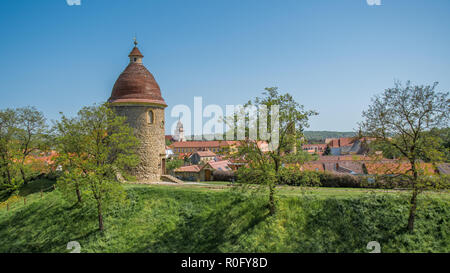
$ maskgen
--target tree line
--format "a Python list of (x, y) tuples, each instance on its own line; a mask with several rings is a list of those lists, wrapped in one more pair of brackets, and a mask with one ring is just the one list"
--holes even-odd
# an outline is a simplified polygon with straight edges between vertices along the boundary
[(117, 116), (107, 104), (86, 107), (82, 108), (75, 117), (68, 117), (61, 113), (61, 118), (51, 126), (47, 126), (45, 117), (41, 112), (32, 107), (0, 110), (0, 190), (4, 194), (13, 194), (38, 175), (31, 164), (27, 164), (27, 160), (33, 157), (39, 157), (51, 151), (55, 151), (56, 155), (48, 167), (54, 172), (58, 172), (57, 186), (69, 202), (73, 200), (80, 205), (86, 204), (96, 206), (98, 214), (98, 225), (100, 230), (104, 230), (103, 217), (104, 207), (125, 200), (125, 192), (118, 178), (119, 175), (128, 178), (127, 173), (129, 169), (137, 165), (139, 161), (136, 151), (138, 140), (126, 122), (126, 117)]
[[(34, 178), (36, 174), (27, 160), (44, 152), (57, 151), (52, 167), (58, 167), (60, 175), (56, 184), (66, 198), (78, 204), (95, 206), (98, 213), (98, 225), (100, 230), (104, 230), (103, 215), (105, 207), (126, 201), (126, 194), (120, 182), (120, 175), (132, 180), (127, 174), (129, 170), (138, 164), (139, 159), (136, 152), (139, 142), (126, 122), (126, 118), (116, 115), (113, 109), (106, 104), (83, 107), (75, 117), (68, 117), (61, 113), (61, 118), (48, 127), (44, 115), (33, 107), (0, 110), (0, 193), (12, 194)], [(450, 109), (449, 93), (436, 91), (437, 83), (426, 86), (413, 85), (408, 81), (405, 86), (399, 83), (373, 98), (372, 103), (367, 110), (362, 113), (363, 120), (360, 125), (360, 135), (375, 138), (376, 142), (394, 153), (396, 157), (409, 163), (409, 171), (401, 177), (410, 183), (412, 190), (410, 202), (409, 220), (406, 226), (409, 231), (413, 231), (418, 195), (422, 192), (435, 186), (420, 169), (419, 165), (422, 161), (433, 162), (443, 161), (448, 154), (448, 133)], [(287, 164), (304, 163), (310, 159), (301, 149), (301, 145), (304, 140), (304, 129), (309, 126), (309, 118), (319, 113), (306, 109), (288, 93), (280, 93), (277, 88), (266, 88), (261, 97), (257, 97), (245, 105), (265, 105), (269, 110), (273, 104), (280, 107), (277, 116), (268, 115), (266, 120), (270, 126), (272, 119), (279, 119), (279, 137), (277, 146), (269, 151), (262, 151), (256, 140), (242, 140), (237, 152), (231, 155), (238, 160), (245, 160), (247, 166), (239, 169), (238, 176), (242, 182), (265, 186), (268, 190), (268, 209), (271, 215), (276, 213), (276, 186), (282, 178), (281, 173)], [(259, 126), (257, 119), (255, 124), (249, 124), (249, 119), (239, 120), (233, 119), (226, 121), (231, 126), (236, 126), (238, 122), (246, 122), (246, 132), (249, 126)], [(447, 140), (443, 141), (436, 137), (436, 132), (443, 135), (447, 134)], [(177, 167), (180, 163), (175, 161), (172, 168)]]

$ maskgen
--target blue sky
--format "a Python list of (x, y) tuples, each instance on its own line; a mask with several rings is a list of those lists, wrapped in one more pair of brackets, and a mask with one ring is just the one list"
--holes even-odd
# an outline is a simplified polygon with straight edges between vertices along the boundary
[(166, 124), (170, 125), (175, 119), (170, 117), (171, 107), (178, 104), (193, 106), (194, 96), (203, 96), (203, 104), (240, 104), (260, 94), (265, 87), (278, 86), (281, 91), (290, 93), (308, 109), (315, 109), (321, 114), (311, 120), (311, 130), (353, 130), (361, 119), (361, 111), (367, 107), (372, 96), (393, 85), (395, 79), (427, 85), (439, 80), (441, 92), (450, 90), (450, 0), (382, 0), (382, 6), (369, 6), (365, 0), (88, 0), (81, 0), (81, 6), (68, 6), (65, 0), (3, 0), (0, 12), (0, 108), (34, 105), (50, 119), (57, 119), (61, 111), (72, 116), (83, 106), (107, 100), (116, 79), (129, 62), (127, 56), (132, 47), (132, 37), (137, 34), (145, 65), (154, 75), (169, 106), (166, 112)]

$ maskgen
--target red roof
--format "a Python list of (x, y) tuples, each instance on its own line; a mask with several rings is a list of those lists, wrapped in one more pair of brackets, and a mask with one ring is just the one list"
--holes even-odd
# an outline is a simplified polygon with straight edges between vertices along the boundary
[(208, 150), (206, 151), (199, 151), (195, 153), (197, 154), (201, 157), (215, 157), (216, 155), (215, 153)]
[(144, 57), (141, 53), (139, 49), (135, 46), (131, 52), (130, 51), (129, 57), (134, 56), (140, 57)]
[[(376, 163), (365, 163), (368, 174), (380, 174), (378, 175), (387, 174), (406, 174), (410, 171), (411, 167), (410, 163), (406, 162), (378, 162)], [(432, 175), (435, 173), (433, 165), (430, 163), (419, 163), (417, 167), (419, 170), (423, 170), (426, 175)]]
[(327, 145), (328, 144), (305, 144), (301, 146), (304, 148), (316, 148), (314, 147), (326, 149)]
[(210, 161), (204, 166), (210, 165), (213, 169), (223, 171), (228, 171), (232, 169), (228, 166), (232, 163), (231, 162), (227, 160), (222, 160), (224, 161)]
[[(118, 78), (113, 88), (111, 96), (108, 101), (110, 103), (147, 103), (160, 105), (165, 107), (167, 105), (162, 97), (160, 88), (153, 76), (145, 67), (143, 64), (132, 62), (125, 69)], [(136, 46), (130, 54), (141, 54)]]
[(196, 173), (200, 171), (200, 167), (197, 165), (191, 165), (189, 166), (183, 166), (174, 170), (174, 172), (192, 172)]
[(328, 143), (330, 147), (336, 148), (346, 146), (351, 146), (353, 144), (354, 140), (354, 138), (348, 137), (344, 138), (339, 138), (333, 139)]

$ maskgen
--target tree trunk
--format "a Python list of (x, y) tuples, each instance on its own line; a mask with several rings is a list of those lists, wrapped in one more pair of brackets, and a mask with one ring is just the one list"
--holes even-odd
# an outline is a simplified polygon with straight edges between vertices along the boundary
[(280, 161), (276, 158), (274, 158), (275, 167), (275, 171), (276, 175), (275, 181), (271, 182), (272, 184), (269, 185), (269, 205), (270, 215), (274, 215), (276, 210), (276, 206), (274, 198), (275, 192), (275, 187), (277, 182), (279, 169), (280, 167)]
[(27, 185), (28, 183), (27, 179), (26, 181), (26, 176), (24, 171), (22, 167), (20, 167), (21, 177), (22, 175), (24, 185)]
[(269, 188), (269, 205), (270, 215), (274, 215), (276, 210), (274, 196), (275, 189), (275, 185), (270, 185)]
[(97, 200), (98, 206), (98, 218), (99, 230), (102, 231), (104, 230), (103, 222), (102, 209), (101, 201), (99, 200)]
[(410, 209), (408, 223), (407, 227), (408, 231), (413, 232), (414, 228), (414, 224), (416, 211), (417, 207), (417, 197), (419, 192), (417, 188), (418, 173), (414, 161), (411, 162), (411, 167), (413, 174), (413, 191), (412, 196), (410, 202)]
[(78, 203), (82, 203), (82, 200), (81, 193), (78, 186), (76, 186), (76, 191), (78, 202)]
[(12, 185), (12, 180), (10, 171), (8, 166), (6, 166), (6, 172), (9, 186), (10, 185)]

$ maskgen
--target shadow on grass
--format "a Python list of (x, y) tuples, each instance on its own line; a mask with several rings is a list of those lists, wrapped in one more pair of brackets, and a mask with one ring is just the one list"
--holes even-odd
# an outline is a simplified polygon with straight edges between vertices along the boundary
[(251, 202), (238, 197), (232, 198), (217, 205), (217, 207), (207, 213), (202, 212), (194, 214), (190, 214), (183, 211), (179, 214), (182, 220), (175, 230), (165, 232), (159, 237), (157, 241), (143, 246), (135, 251), (139, 253), (150, 252), (177, 253), (214, 253), (223, 252), (223, 247), (238, 245), (239, 239), (244, 236), (254, 227), (268, 217), (268, 211), (264, 203), (256, 199)]
[[(67, 243), (75, 238), (84, 238), (89, 236), (95, 232), (95, 212), (85, 207), (75, 207), (70, 208), (61, 204), (53, 195), (53, 198), (44, 202), (37, 201), (17, 211), (9, 217), (3, 217), (0, 222), (0, 252), (6, 253), (10, 252), (15, 253), (30, 253), (53, 252), (65, 252), (65, 247)], [(42, 205), (47, 205), (44, 209)]]
[(53, 185), (57, 182), (53, 180), (43, 179), (39, 179), (30, 182), (26, 185), (23, 185), (19, 190), (19, 195), (23, 197), (24, 197), (31, 194), (38, 193), (42, 191), (44, 192), (48, 192), (53, 191)]

